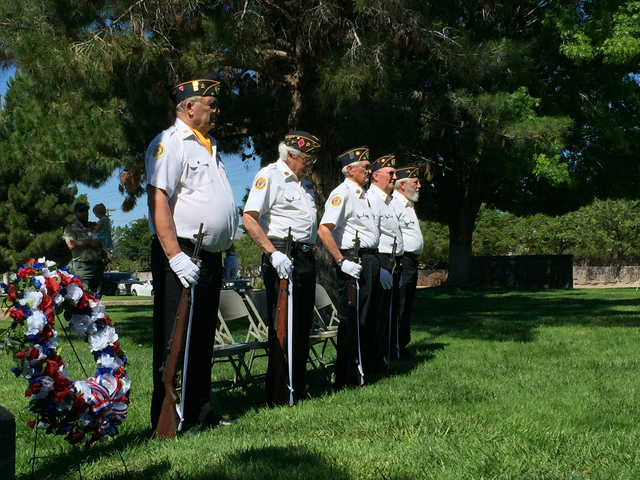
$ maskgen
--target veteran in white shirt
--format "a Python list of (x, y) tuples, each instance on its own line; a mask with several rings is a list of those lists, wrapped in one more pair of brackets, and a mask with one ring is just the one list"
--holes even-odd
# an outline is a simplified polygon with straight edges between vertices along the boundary
[(398, 306), (398, 300), (401, 269), (398, 261), (404, 253), (403, 239), (396, 213), (392, 205), (392, 196), (396, 180), (396, 160), (394, 154), (387, 154), (374, 161), (371, 165), (372, 174), (370, 187), (367, 192), (367, 198), (380, 232), (380, 243), (378, 249), (378, 254), (381, 266), (380, 273), (380, 281), (382, 289), (376, 309), (378, 316), (375, 338), (377, 347), (377, 351), (374, 357), (374, 369), (376, 373), (385, 373), (388, 369), (388, 359), (390, 358), (391, 342), (394, 336)]
[(421, 185), (418, 174), (420, 168), (411, 166), (398, 169), (392, 204), (397, 214), (404, 244), (404, 253), (401, 258), (402, 266), (402, 279), (399, 291), (399, 301), (397, 319), (397, 335), (396, 340), (391, 342), (395, 345), (393, 358), (406, 359), (412, 357), (407, 347), (410, 342), (410, 320), (418, 279), (418, 257), (422, 253), (424, 244), (419, 222), (413, 204), (418, 201)]
[[(267, 403), (271, 406), (290, 403), (290, 396), (282, 382), (277, 381), (278, 375), (289, 376), (289, 369), (285, 372), (276, 372), (280, 362), (277, 357), (276, 310), (280, 279), (289, 279), (292, 286), (292, 347), (290, 353), (284, 345), (287, 356), (286, 361), (291, 363), (291, 378), (287, 381), (293, 389), (293, 402), (305, 397), (305, 376), (309, 345), (309, 336), (313, 321), (315, 296), (316, 268), (313, 246), (317, 237), (317, 214), (312, 186), (305, 176), (309, 174), (317, 158), (317, 150), (320, 146), (319, 140), (308, 132), (292, 130), (279, 145), (279, 160), (258, 171), (246, 201), (242, 219), (247, 232), (263, 252), (263, 278), (268, 300), (270, 356), (266, 379)], [(289, 234), (291, 238), (289, 256), (285, 255)]]
[[(332, 191), (325, 205), (325, 211), (318, 229), (318, 234), (328, 252), (336, 263), (338, 286), (338, 313), (340, 320), (337, 343), (336, 375), (334, 387), (338, 389), (348, 386), (363, 385), (372, 367), (371, 356), (375, 349), (374, 344), (376, 315), (373, 310), (380, 291), (380, 265), (377, 254), (380, 236), (373, 214), (366, 198), (364, 187), (368, 183), (370, 167), (368, 147), (363, 146), (354, 148), (342, 153), (338, 158), (345, 179), (337, 188)], [(355, 280), (359, 289), (359, 301), (349, 306), (349, 284), (355, 284), (351, 279)], [(359, 249), (355, 252), (356, 234), (359, 242)]]
[[(149, 146), (145, 158), (150, 226), (153, 235), (151, 261), (154, 284), (153, 341), (153, 375), (154, 387), (151, 405), (151, 427), (156, 430), (165, 394), (161, 369), (166, 358), (178, 305), (183, 288), (191, 288), (193, 307), (188, 350), (184, 363), (187, 378), (182, 387), (183, 431), (203, 421), (208, 424), (218, 424), (220, 419), (209, 415), (208, 401), (211, 377), (211, 362), (216, 326), (216, 312), (218, 308), (222, 276), (222, 252), (230, 250), (239, 219), (231, 187), (228, 181), (225, 167), (217, 153), (216, 140), (207, 133), (214, 125), (218, 114), (217, 97), (220, 83), (215, 75), (175, 85), (169, 94), (176, 107), (176, 122), (156, 137)], [(191, 261), (196, 235), (202, 222), (204, 235), (199, 266)], [(225, 260), (226, 264), (238, 263), (231, 251)]]

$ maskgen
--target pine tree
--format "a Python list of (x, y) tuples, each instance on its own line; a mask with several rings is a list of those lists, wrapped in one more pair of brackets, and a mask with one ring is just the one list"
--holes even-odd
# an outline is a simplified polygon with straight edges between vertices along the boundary
[(638, 33), (638, 2), (614, 1), (607, 2), (512, 0), (442, 2), (405, 0), (275, 0), (233, 1), (172, 0), (30, 1), (0, 0), (0, 62), (13, 62), (20, 70), (21, 91), (7, 95), (25, 107), (10, 141), (34, 162), (92, 186), (104, 181), (115, 168), (121, 168), (126, 209), (142, 194), (143, 156), (149, 140), (172, 121), (166, 90), (180, 81), (220, 69), (224, 76), (220, 127), (215, 133), (223, 150), (274, 161), (277, 143), (288, 130), (301, 129), (315, 133), (324, 143), (314, 180), (320, 202), (340, 180), (334, 158), (341, 150), (368, 143), (374, 157), (393, 151), (405, 163), (421, 161), (428, 169), (419, 205), (422, 216), (433, 216), (448, 223), (450, 232), (450, 283), (465, 283), (470, 258), (473, 227), (482, 202), (517, 213), (544, 211), (560, 213), (590, 200), (595, 195), (636, 194), (640, 173), (632, 158), (639, 140), (636, 125)]

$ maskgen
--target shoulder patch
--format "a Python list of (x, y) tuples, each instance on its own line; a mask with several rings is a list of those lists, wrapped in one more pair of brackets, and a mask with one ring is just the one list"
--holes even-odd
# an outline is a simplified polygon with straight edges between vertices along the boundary
[(341, 196), (340, 195), (336, 195), (331, 199), (330, 204), (333, 207), (338, 207), (342, 204), (343, 200)]
[(254, 188), (259, 191), (264, 189), (267, 185), (268, 183), (266, 178), (264, 177), (259, 177), (254, 183)]
[(158, 158), (162, 157), (165, 153), (165, 148), (163, 144), (161, 143), (159, 143), (154, 149), (152, 155), (154, 158)]

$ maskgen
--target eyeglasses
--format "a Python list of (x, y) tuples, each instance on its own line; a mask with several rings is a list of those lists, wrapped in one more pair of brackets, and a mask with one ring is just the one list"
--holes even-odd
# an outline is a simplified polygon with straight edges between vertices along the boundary
[(199, 99), (198, 102), (205, 107), (207, 107), (211, 109), (215, 109), (218, 108), (218, 102), (215, 98), (211, 103), (204, 103), (202, 99)]

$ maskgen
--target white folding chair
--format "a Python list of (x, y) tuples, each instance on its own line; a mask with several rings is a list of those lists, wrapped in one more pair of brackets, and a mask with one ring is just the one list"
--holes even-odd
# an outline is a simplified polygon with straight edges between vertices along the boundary
[(316, 283), (316, 292), (314, 308), (314, 320), (312, 329), (309, 340), (310, 345), (309, 354), (309, 360), (313, 367), (330, 383), (331, 375), (331, 369), (335, 363), (327, 358), (327, 348), (330, 343), (335, 349), (339, 321), (336, 308), (322, 285)]
[[(263, 357), (267, 357), (269, 353), (268, 336), (268, 307), (266, 294), (266, 290), (263, 289), (259, 290), (249, 290), (244, 292), (243, 298), (251, 315), (251, 324), (247, 334), (246, 343), (258, 342), (252, 350), (247, 364), (252, 371), (254, 362), (257, 358)], [(262, 381), (266, 374), (257, 375), (253, 374), (256, 381)]]
[[(251, 316), (241, 296), (233, 290), (222, 290), (221, 294), (218, 315), (218, 327), (216, 331), (216, 341), (214, 346), (212, 363), (228, 363), (233, 367), (234, 375), (233, 379), (226, 381), (217, 381), (212, 384), (217, 390), (228, 390), (240, 387), (247, 392), (254, 379), (250, 367), (245, 360), (245, 354), (259, 348), (265, 348), (265, 344), (257, 341), (249, 341), (251, 337), (252, 321)], [(238, 338), (245, 338), (244, 342), (235, 341), (234, 332)]]

